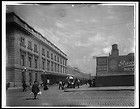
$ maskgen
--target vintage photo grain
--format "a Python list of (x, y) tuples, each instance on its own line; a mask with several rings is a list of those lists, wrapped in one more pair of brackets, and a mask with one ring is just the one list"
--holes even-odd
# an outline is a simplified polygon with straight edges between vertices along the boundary
[(136, 95), (138, 91), (137, 83), (138, 77), (137, 65), (138, 63), (137, 57), (138, 49), (137, 42), (138, 34), (138, 2), (88, 2), (81, 1), (53, 2), (34, 2), (20, 1), (14, 2), (2, 2), (2, 33), (3, 31), (2, 42), (3, 45), (2, 50), (2, 64), (3, 68), (2, 72), (3, 106), (12, 108), (19, 107), (77, 107), (75, 108), (82, 107), (88, 108), (93, 107), (121, 107), (119, 108), (128, 107), (137, 107), (138, 103), (138, 99)]

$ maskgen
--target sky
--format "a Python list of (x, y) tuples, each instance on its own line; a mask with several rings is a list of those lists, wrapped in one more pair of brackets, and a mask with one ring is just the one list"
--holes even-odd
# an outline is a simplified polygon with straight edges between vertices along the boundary
[(7, 12), (13, 11), (26, 22), (39, 32), (50, 41), (63, 51), (67, 55), (68, 59), (67, 64), (74, 67), (78, 67), (82, 72), (94, 75), (96, 74), (96, 59), (92, 57), (101, 56), (108, 56), (111, 51), (112, 44), (118, 44), (119, 54), (122, 55), (127, 55), (128, 53), (135, 52), (135, 47), (134, 24), (134, 6), (122, 5), (106, 5), (84, 4), (64, 4), (60, 3), (60, 4), (47, 4), (40, 5), (42, 4), (18, 5), (7, 5), (6, 8)]

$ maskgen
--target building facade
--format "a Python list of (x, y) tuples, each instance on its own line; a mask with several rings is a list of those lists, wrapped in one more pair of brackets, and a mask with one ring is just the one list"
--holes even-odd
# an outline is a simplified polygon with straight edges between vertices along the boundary
[(119, 52), (117, 44), (113, 44), (115, 45), (112, 45), (111, 55), (110, 53), (109, 56), (105, 56), (99, 57), (96, 58), (96, 78), (98, 78), (96, 82), (97, 82), (96, 86), (100, 85), (98, 86), (107, 85), (134, 85), (134, 53), (130, 53), (127, 55), (119, 55)]
[(41, 74), (57, 74), (57, 75), (66, 73), (67, 63), (67, 55), (63, 52), (57, 47), (38, 32), (35, 30), (30, 26), (23, 20), (14, 13), (12, 12), (10, 13), (6, 13), (6, 82), (10, 82), (12, 87), (13, 86), (21, 86), (21, 85), (24, 80), (29, 85), (34, 84), (32, 83), (36, 80), (40, 82), (41, 82)]

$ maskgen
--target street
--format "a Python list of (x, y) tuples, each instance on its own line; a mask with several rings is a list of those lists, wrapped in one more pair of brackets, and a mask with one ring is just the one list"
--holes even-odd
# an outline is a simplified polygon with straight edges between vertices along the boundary
[[(33, 99), (33, 94), (30, 94), (31, 91), (29, 90), (25, 92), (22, 92), (22, 89), (15, 90), (11, 90), (11, 89), (7, 91), (7, 106), (134, 106), (134, 91), (127, 90), (117, 91), (77, 91), (65, 92), (62, 90), (60, 90), (59, 91), (58, 86), (52, 86), (48, 89), (50, 90), (43, 91), (45, 90), (41, 89), (42, 93), (41, 95), (38, 95), (38, 99), (34, 100)], [(81, 85), (80, 89), (82, 87)], [(87, 87), (89, 86), (84, 86)]]

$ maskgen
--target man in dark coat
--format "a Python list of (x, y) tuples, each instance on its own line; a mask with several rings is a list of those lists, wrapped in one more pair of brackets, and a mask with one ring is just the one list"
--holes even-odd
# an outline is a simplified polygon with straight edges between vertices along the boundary
[(39, 83), (36, 81), (35, 81), (32, 87), (32, 91), (34, 94), (34, 99), (36, 99), (37, 95), (40, 90), (39, 87)]
[(62, 89), (62, 81), (59, 81), (59, 90)]
[(62, 90), (64, 90), (65, 86), (65, 81), (62, 81)]

